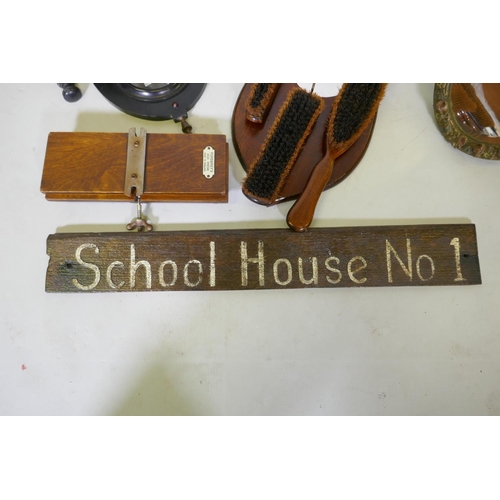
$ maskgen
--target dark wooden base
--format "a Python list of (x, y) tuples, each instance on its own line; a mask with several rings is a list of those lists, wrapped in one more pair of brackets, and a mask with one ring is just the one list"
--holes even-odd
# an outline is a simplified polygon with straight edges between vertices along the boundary
[[(267, 136), (275, 120), (291, 89), (298, 87), (296, 83), (282, 83), (277, 91), (265, 121), (261, 123), (256, 123), (247, 119), (247, 103), (253, 84), (245, 84), (234, 108), (232, 120), (232, 137), (235, 149), (243, 168), (246, 172), (257, 157), (266, 141)], [(324, 156), (326, 152), (326, 127), (335, 97), (326, 97), (325, 106), (292, 169), (276, 200), (276, 204), (295, 199), (302, 193), (314, 167)], [(354, 169), (362, 159), (369, 144), (375, 122), (375, 118), (354, 145), (337, 159), (330, 179), (324, 189), (329, 189), (345, 179)]]
[(48, 237), (47, 252), (50, 257), (46, 281), (46, 292), (94, 292), (184, 290), (238, 290), (263, 289), (419, 286), (458, 285), (476, 285), (481, 283), (475, 226), (471, 224), (431, 225), (313, 229), (305, 233), (295, 233), (287, 229), (199, 231), (181, 231), (146, 233), (55, 234)]

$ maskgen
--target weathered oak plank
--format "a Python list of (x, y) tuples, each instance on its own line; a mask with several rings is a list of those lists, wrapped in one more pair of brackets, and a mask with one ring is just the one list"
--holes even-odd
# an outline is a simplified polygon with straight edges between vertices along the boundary
[(287, 229), (176, 231), (149, 233), (108, 233), (56, 234), (48, 237), (47, 249), (50, 259), (47, 271), (46, 292), (91, 292), (189, 290), (227, 290), (404, 286), (471, 285), (481, 283), (475, 226), (471, 224), (451, 224), (447, 225), (431, 225), (310, 229), (307, 233), (295, 233)]

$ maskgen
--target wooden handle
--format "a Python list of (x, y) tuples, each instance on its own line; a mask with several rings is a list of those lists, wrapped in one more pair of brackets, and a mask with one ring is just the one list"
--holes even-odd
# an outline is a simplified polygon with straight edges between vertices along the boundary
[(312, 221), (317, 203), (322, 192), (332, 175), (334, 160), (333, 156), (329, 151), (323, 158), (314, 168), (304, 190), (292, 207), (288, 213), (287, 218), (287, 224), (293, 230), (297, 232), (303, 232), (308, 229)]

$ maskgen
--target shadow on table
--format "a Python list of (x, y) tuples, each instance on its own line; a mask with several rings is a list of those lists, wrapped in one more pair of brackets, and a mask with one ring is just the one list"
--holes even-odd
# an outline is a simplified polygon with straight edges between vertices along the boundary
[(119, 407), (112, 411), (110, 415), (121, 416), (187, 416), (200, 414), (179, 390), (174, 384), (162, 366), (159, 365), (151, 368), (131, 390)]

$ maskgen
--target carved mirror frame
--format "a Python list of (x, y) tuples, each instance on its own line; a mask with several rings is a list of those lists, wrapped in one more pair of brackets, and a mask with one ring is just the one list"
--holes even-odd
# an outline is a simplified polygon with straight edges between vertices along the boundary
[(490, 160), (500, 160), (500, 137), (496, 137), (480, 136), (476, 134), (467, 132), (461, 125), (458, 120), (451, 98), (451, 86), (454, 84), (446, 83), (436, 83), (434, 87), (434, 99), (433, 99), (435, 118), (439, 129), (445, 138), (452, 146), (469, 155), (479, 158)]

